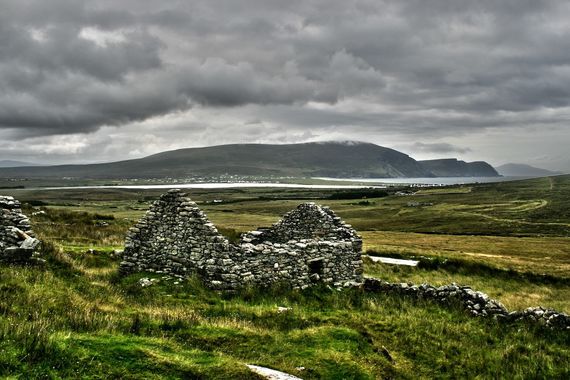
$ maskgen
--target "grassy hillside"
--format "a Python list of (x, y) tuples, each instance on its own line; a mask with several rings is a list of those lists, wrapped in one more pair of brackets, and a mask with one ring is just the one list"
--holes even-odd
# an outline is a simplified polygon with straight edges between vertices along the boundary
[[(332, 207), (339, 215), (346, 219), (360, 231), (392, 231), (437, 234), (448, 234), (506, 236), (551, 236), (570, 237), (570, 175), (538, 179), (457, 187), (426, 189), (417, 189), (413, 195), (348, 200), (326, 199), (320, 202)], [(205, 206), (211, 217), (218, 223), (224, 224), (229, 223), (229, 219), (236, 220), (237, 225), (246, 229), (252, 227), (246, 220), (254, 220), (253, 215), (260, 217), (262, 222), (276, 220), (279, 215), (296, 205), (299, 200), (269, 200), (263, 198), (259, 200), (255, 199), (226, 207), (223, 203)], [(231, 208), (235, 215), (224, 211)], [(323, 192), (320, 197), (327, 197)]]
[[(455, 307), (447, 309), (429, 302), (386, 295), (365, 294), (357, 290), (339, 291), (323, 287), (296, 293), (278, 288), (262, 290), (250, 289), (231, 295), (208, 291), (195, 279), (179, 282), (156, 275), (158, 284), (144, 289), (136, 283), (144, 274), (121, 278), (117, 276), (118, 259), (109, 253), (122, 247), (125, 232), (161, 192), (113, 189), (93, 191), (35, 191), (15, 189), (8, 191), (26, 203), (25, 212), (46, 211), (31, 218), (36, 232), (44, 241), (45, 266), (27, 267), (0, 266), (0, 376), (24, 375), (28, 378), (256, 378), (243, 364), (257, 364), (285, 371), (306, 379), (455, 378), (567, 378), (570, 374), (570, 332), (553, 332), (523, 324), (503, 325), (493, 321), (470, 317)], [(397, 282), (406, 281), (440, 284), (458, 282), (488, 293), (513, 310), (539, 305), (570, 312), (570, 204), (570, 176), (516, 182), (419, 190), (413, 195), (347, 199), (337, 191), (246, 189), (192, 191), (191, 195), (227, 236), (273, 222), (304, 199), (329, 205), (362, 233), (366, 251), (401, 257), (424, 256), (429, 264), (409, 269), (365, 261), (366, 274)], [(290, 311), (279, 313), (279, 307), (291, 307)]]

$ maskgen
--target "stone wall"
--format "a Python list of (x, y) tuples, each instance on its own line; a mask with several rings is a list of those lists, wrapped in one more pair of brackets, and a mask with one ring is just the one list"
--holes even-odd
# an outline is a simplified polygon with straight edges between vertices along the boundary
[(126, 238), (123, 261), (120, 268), (123, 273), (146, 271), (183, 276), (202, 269), (215, 250), (230, 250), (230, 244), (217, 230), (195, 203), (178, 191), (169, 191), (152, 204), (149, 210), (139, 222), (129, 230)]
[(407, 283), (390, 283), (376, 278), (366, 278), (363, 286), (366, 291), (375, 292), (394, 293), (424, 299), (428, 299), (444, 305), (455, 304), (462, 308), (474, 316), (483, 317), (492, 317), (498, 320), (509, 322), (526, 321), (555, 329), (570, 330), (570, 315), (541, 307), (533, 307), (520, 311), (508, 311), (500, 302), (490, 298), (487, 294), (473, 290), (469, 287), (453, 284), (437, 287), (427, 284), (416, 285)]
[(208, 286), (215, 289), (236, 289), (248, 284), (265, 286), (278, 282), (288, 284), (294, 288), (304, 288), (319, 282), (329, 283), (338, 286), (362, 282), (361, 239), (351, 227), (347, 225), (328, 208), (309, 203), (300, 205), (272, 227), (246, 233), (238, 244), (231, 244), (217, 230), (195, 203), (178, 190), (171, 190), (154, 203), (148, 212), (128, 233), (125, 246), (124, 257), (120, 269), (123, 274), (144, 271), (169, 274), (184, 277), (194, 273), (202, 277)]
[(9, 196), (0, 196), (0, 261), (7, 262), (25, 262), (29, 260), (40, 242), (34, 238), (34, 234), (31, 228), (29, 220), (21, 211), (21, 207), (20, 202)]

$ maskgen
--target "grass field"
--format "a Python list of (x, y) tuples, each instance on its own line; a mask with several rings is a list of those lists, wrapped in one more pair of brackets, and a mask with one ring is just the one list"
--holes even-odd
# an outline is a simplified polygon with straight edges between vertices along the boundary
[[(257, 378), (244, 367), (245, 362), (279, 369), (307, 379), (446, 378), (568, 378), (570, 374), (570, 332), (553, 332), (522, 324), (507, 326), (493, 321), (470, 317), (455, 308), (446, 309), (428, 302), (392, 296), (364, 294), (357, 290), (341, 292), (323, 287), (295, 293), (284, 289), (246, 289), (239, 294), (226, 295), (206, 290), (196, 278), (178, 283), (158, 277), (158, 285), (142, 289), (136, 284), (141, 275), (117, 277), (118, 260), (108, 253), (122, 247), (125, 231), (141, 216), (161, 191), (107, 189), (94, 191), (5, 189), (0, 193), (13, 195), (25, 203), (26, 214), (41, 210), (46, 213), (31, 217), (35, 231), (45, 242), (43, 249), (47, 264), (39, 267), (0, 267), (0, 376), (27, 378)], [(232, 235), (272, 223), (303, 200), (311, 200), (331, 207), (363, 235), (364, 249), (376, 254), (428, 258), (434, 263), (413, 269), (366, 262), (366, 273), (390, 281), (441, 284), (455, 282), (486, 292), (512, 309), (541, 305), (570, 313), (570, 176), (515, 182), (420, 190), (415, 195), (371, 197), (364, 199), (334, 199), (339, 191), (279, 189), (191, 191), (190, 196), (196, 200), (222, 232)], [(278, 306), (292, 307), (289, 312), (279, 313)]]
[[(117, 262), (105, 255), (69, 254), (47, 251), (49, 262), (46, 268), (1, 268), (0, 371), (3, 375), (23, 373), (25, 378), (202, 378), (235, 379), (257, 378), (246, 370), (244, 363), (253, 363), (283, 370), (306, 379), (432, 378), (437, 377), (464, 378), (476, 374), (483, 378), (528, 377), (563, 377), (568, 375), (569, 334), (546, 331), (523, 325), (503, 326), (493, 321), (472, 318), (455, 309), (446, 309), (430, 303), (392, 296), (364, 294), (356, 290), (340, 292), (323, 287), (301, 292), (273, 289), (263, 291), (247, 290), (237, 295), (223, 295), (204, 289), (196, 279), (177, 284), (163, 279), (158, 285), (143, 289), (137, 285), (138, 275), (119, 280), (115, 273)], [(291, 307), (289, 312), (279, 313), (278, 306)]]

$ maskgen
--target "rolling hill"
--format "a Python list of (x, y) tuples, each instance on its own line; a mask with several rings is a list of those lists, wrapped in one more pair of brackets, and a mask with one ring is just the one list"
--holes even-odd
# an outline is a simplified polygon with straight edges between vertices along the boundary
[(496, 169), (501, 175), (506, 176), (512, 176), (537, 177), (557, 175), (562, 174), (561, 172), (556, 172), (523, 164), (509, 163), (496, 167)]
[(37, 164), (19, 161), (9, 160), (0, 160), (0, 168), (20, 167), (31, 166), (38, 166)]
[[(373, 144), (360, 142), (321, 142), (311, 143), (275, 145), (263, 144), (237, 144), (185, 149), (164, 152), (139, 159), (98, 164), (8, 168), (0, 169), (0, 178), (53, 178), (57, 177), (90, 178), (185, 178), (198, 176), (207, 177), (214, 177), (222, 175), (312, 177), (363, 178), (427, 177), (440, 176), (441, 171), (433, 172), (428, 165), (419, 162), (401, 152)], [(468, 168), (477, 163), (469, 164), (454, 166), (455, 171), (445, 176), (455, 175), (460, 176), (473, 175), (473, 169), (461, 173), (461, 168)], [(492, 167), (488, 175), (497, 175)]]

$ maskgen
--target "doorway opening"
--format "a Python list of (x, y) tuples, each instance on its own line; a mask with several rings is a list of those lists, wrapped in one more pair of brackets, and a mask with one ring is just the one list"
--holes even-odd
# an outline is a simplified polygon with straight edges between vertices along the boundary
[(321, 258), (317, 259), (315, 259), (308, 261), (309, 277), (314, 281), (318, 281), (323, 276), (324, 272), (324, 260)]

